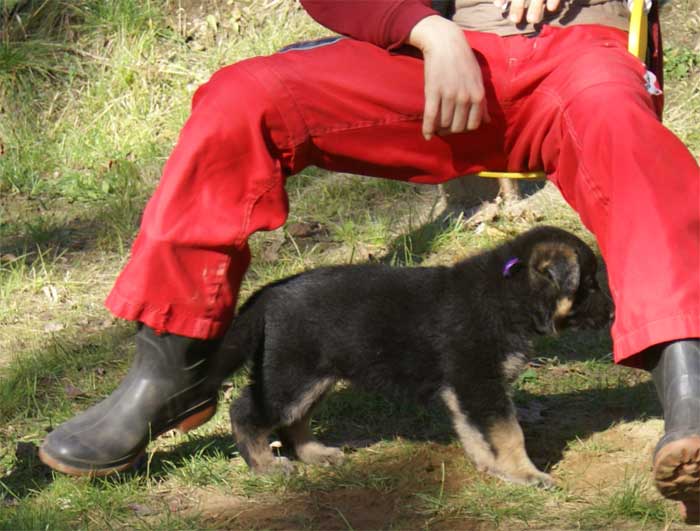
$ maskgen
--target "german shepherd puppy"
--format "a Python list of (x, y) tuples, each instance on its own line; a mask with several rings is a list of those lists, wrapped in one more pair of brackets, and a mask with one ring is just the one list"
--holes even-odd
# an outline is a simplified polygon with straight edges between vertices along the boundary
[(260, 289), (243, 306), (223, 344), (229, 359), (236, 367), (252, 360), (251, 381), (231, 407), (230, 416), (239, 451), (252, 470), (262, 472), (292, 465), (287, 459), (274, 457), (268, 445), (268, 436), (275, 428), (304, 463), (336, 463), (344, 457), (341, 449), (324, 446), (313, 438), (308, 425), (313, 408), (339, 379), (381, 392), (393, 385), (422, 400), (438, 396), (447, 407), (465, 452), (480, 470), (515, 483), (551, 485), (551, 477), (537, 469), (526, 454), (523, 435), (510, 396), (510, 386), (527, 363), (533, 334), (552, 334), (569, 327), (603, 327), (611, 322), (612, 304), (596, 282), (596, 259), (591, 249), (577, 237), (561, 229), (543, 226), (529, 231), (507, 243), (448, 267), (399, 268), (370, 264), (321, 268), (284, 279)]

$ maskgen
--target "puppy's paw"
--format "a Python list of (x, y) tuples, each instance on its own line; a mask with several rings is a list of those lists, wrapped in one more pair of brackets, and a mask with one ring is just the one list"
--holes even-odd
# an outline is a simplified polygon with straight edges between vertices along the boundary
[(254, 467), (252, 470), (255, 474), (266, 475), (289, 475), (295, 471), (295, 465), (291, 460), (283, 456), (276, 456), (266, 463)]
[(513, 472), (506, 472), (498, 470), (488, 470), (493, 475), (509, 482), (522, 485), (534, 486), (546, 489), (554, 488), (556, 484), (552, 476), (536, 469)]
[(296, 448), (296, 453), (301, 461), (308, 464), (323, 464), (334, 465), (339, 464), (344, 460), (345, 456), (343, 452), (340, 448), (326, 446), (316, 442), (310, 442), (308, 443)]
[(535, 473), (531, 473), (527, 475), (527, 480), (526, 484), (539, 487), (545, 489), (550, 489), (555, 488), (556, 484), (552, 476), (543, 472), (538, 471)]

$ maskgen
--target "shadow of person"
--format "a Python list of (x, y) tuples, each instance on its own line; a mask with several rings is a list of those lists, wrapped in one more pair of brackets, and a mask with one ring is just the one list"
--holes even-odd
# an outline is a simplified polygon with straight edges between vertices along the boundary
[[(661, 415), (652, 383), (647, 381), (629, 385), (622, 383), (585, 389), (546, 394), (517, 390), (513, 396), (520, 413), (527, 412), (533, 403), (537, 404), (538, 419), (519, 418), (525, 435), (528, 454), (540, 469), (549, 469), (561, 461), (567, 449), (573, 441), (584, 440), (619, 423), (647, 419)], [(347, 454), (387, 441), (398, 440), (427, 443), (433, 448), (446, 447), (457, 441), (450, 418), (441, 402), (416, 403), (407, 393), (378, 393), (347, 387), (332, 392), (319, 406), (312, 419), (312, 428), (319, 440), (325, 444), (342, 447)], [(167, 450), (154, 452), (147, 471), (151, 478), (163, 478), (189, 465), (193, 458), (237, 458), (238, 454), (234, 440), (228, 433), (215, 435), (189, 436), (187, 440)], [(146, 473), (143, 465), (140, 473)]]
[(31, 442), (18, 442), (15, 448), (15, 461), (8, 474), (0, 478), (0, 493), (4, 494), (0, 500), (0, 509), (3, 505), (11, 506), (33, 493), (44, 489), (53, 482), (53, 475), (52, 470), (40, 461), (38, 455), (38, 446)]
[[(661, 414), (651, 382), (643, 382), (631, 386), (621, 385), (608, 388), (595, 388), (542, 395), (524, 391), (516, 391), (514, 400), (522, 417), (532, 410), (529, 406), (536, 403), (537, 419), (520, 418), (531, 458), (540, 466), (556, 464), (561, 459), (564, 451), (571, 442), (577, 439), (585, 439), (596, 433), (604, 431), (617, 423), (648, 419)], [(319, 407), (314, 419), (317, 434), (324, 443), (345, 446), (350, 449), (366, 447), (387, 439), (400, 438), (413, 441), (431, 441), (443, 444), (456, 440), (449, 417), (441, 403), (434, 401), (427, 405), (416, 404), (404, 396), (394, 400), (384, 396), (353, 389), (344, 389), (334, 393)]]

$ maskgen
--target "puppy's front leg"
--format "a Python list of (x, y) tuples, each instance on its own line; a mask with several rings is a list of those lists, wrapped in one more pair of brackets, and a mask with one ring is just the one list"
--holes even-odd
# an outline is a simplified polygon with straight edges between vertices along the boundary
[(515, 417), (513, 405), (508, 398), (504, 398), (507, 404), (506, 411), (494, 421), (489, 422), (489, 426), (484, 432), (477, 423), (470, 421), (459, 397), (452, 387), (442, 388), (440, 395), (451, 414), (453, 424), (467, 455), (474, 463), (478, 470), (486, 472), (508, 481), (523, 484), (547, 486), (554, 485), (551, 476), (540, 471), (536, 468), (527, 455), (524, 444), (524, 435)]
[(505, 479), (518, 483), (539, 485), (545, 487), (550, 487), (554, 485), (553, 477), (537, 469), (526, 453), (524, 435), (515, 415), (513, 407), (507, 416), (495, 420), (488, 429), (488, 437), (494, 452), (497, 470), (502, 472)]

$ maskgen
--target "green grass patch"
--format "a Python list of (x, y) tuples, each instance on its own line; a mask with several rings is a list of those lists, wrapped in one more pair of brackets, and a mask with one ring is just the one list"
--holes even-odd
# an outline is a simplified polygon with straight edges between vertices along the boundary
[(667, 523), (672, 518), (668, 503), (658, 497), (649, 483), (648, 478), (632, 477), (627, 479), (620, 485), (583, 510), (581, 514), (582, 527), (592, 529), (609, 528), (624, 522), (636, 522), (640, 528), (648, 528)]
[(674, 81), (686, 78), (700, 69), (700, 52), (683, 47), (669, 48), (665, 50), (664, 57), (665, 62), (664, 67), (665, 74), (670, 81)]
[[(514, 393), (532, 460), (562, 483), (552, 492), (505, 484), (476, 472), (457, 443), (448, 417), (440, 404), (418, 405), (405, 396), (383, 396), (339, 386), (317, 410), (311, 429), (324, 443), (343, 446), (348, 460), (338, 467), (301, 467), (290, 476), (253, 476), (246, 468), (231, 437), (227, 409), (246, 381), (245, 372), (234, 377), (213, 420), (189, 435), (162, 437), (150, 446), (144, 469), (107, 480), (75, 479), (52, 473), (37, 460), (36, 451), (48, 429), (107, 396), (126, 373), (133, 350), (133, 326), (110, 321), (100, 303), (128, 253), (141, 211), (186, 118), (192, 93), (218, 68), (250, 56), (271, 53), (288, 43), (327, 34), (293, 2), (211, 0), (208, 4), (162, 0), (74, 1), (6, 0), (0, 8), (0, 231), (0, 495), (0, 529), (81, 528), (196, 529), (247, 528), (541, 528), (658, 528), (678, 522), (676, 509), (660, 499), (646, 481), (649, 463), (645, 444), (651, 443), (660, 410), (647, 375), (611, 364), (608, 333), (569, 333), (535, 341), (538, 358), (517, 382)], [(503, 216), (475, 227), (460, 218), (438, 219), (436, 190), (398, 182), (334, 174), (311, 167), (286, 183), (292, 211), (285, 228), (251, 238), (254, 260), (242, 290), (242, 299), (264, 283), (316, 266), (374, 260), (404, 266), (447, 264), (512, 237), (537, 221), (570, 229), (592, 244), (592, 237), (562, 200), (547, 195), (531, 205), (539, 216)], [(696, 0), (685, 0), (667, 12), (667, 123), (695, 154), (700, 153), (698, 72)], [(311, 236), (293, 227), (304, 222), (321, 228)], [(624, 472), (605, 484), (611, 467)], [(627, 428), (641, 430), (638, 438), (630, 438)]]
[(461, 492), (446, 499), (441, 491), (436, 495), (423, 495), (418, 497), (423, 501), (423, 511), (431, 512), (433, 516), (448, 521), (460, 517), (469, 517), (498, 526), (509, 522), (508, 526), (517, 525), (527, 525), (536, 519), (544, 507), (556, 495), (536, 488), (513, 485), (508, 485), (489, 479), (484, 480), (476, 480)]

